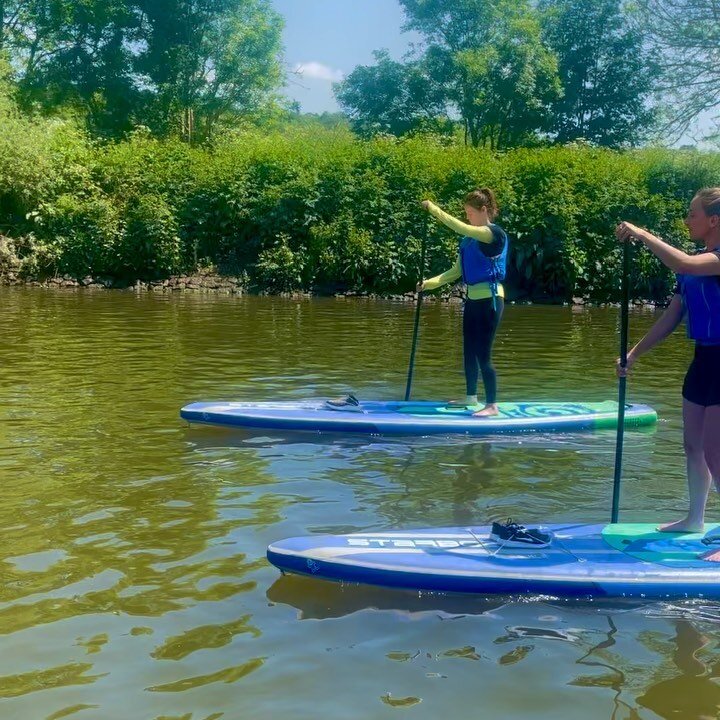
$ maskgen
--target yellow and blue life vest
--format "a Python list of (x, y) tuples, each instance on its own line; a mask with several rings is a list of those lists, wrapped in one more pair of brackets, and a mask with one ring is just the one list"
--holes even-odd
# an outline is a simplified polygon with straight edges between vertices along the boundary
[(494, 304), (497, 293), (497, 284), (505, 279), (507, 270), (507, 261), (509, 242), (506, 233), (498, 225), (490, 224), (490, 228), (495, 239), (502, 242), (502, 248), (499, 254), (491, 257), (485, 254), (485, 249), (478, 240), (468, 236), (463, 237), (460, 242), (459, 249), (460, 262), (463, 281), (468, 285), (474, 285), (480, 283), (489, 283)]

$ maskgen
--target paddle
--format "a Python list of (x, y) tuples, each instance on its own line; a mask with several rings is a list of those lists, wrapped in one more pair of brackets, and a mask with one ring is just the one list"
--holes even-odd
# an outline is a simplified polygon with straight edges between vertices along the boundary
[[(618, 418), (616, 442), (616, 447), (611, 522), (616, 524), (618, 520), (624, 432), (625, 405), (627, 378), (623, 376), (619, 378)], [(623, 244), (623, 255), (621, 315), (620, 342), (620, 363), (622, 368), (626, 368), (627, 362), (628, 330), (629, 318), (629, 277), (631, 246), (630, 240), (626, 240)]]
[[(412, 345), (404, 400), (409, 401), (410, 397), (414, 366), (419, 330), (419, 325), (421, 310), (423, 299), (423, 292), (421, 289), (417, 296), (417, 303), (415, 313)], [(426, 220), (423, 224), (423, 234), (421, 246), (421, 254), (419, 274), (419, 283), (423, 280), (425, 268), (425, 260), (428, 231), (428, 225)]]

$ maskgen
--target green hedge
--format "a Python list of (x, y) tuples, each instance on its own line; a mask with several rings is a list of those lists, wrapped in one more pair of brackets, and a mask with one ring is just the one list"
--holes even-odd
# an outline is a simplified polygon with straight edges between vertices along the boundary
[[(279, 291), (299, 289), (327, 292), (346, 290), (393, 293), (411, 290), (417, 278), (422, 237), (428, 232), (428, 274), (446, 269), (453, 260), (457, 239), (446, 229), (428, 222), (418, 202), (428, 196), (458, 215), (464, 193), (481, 184), (496, 188), (502, 211), (500, 220), (513, 238), (508, 285), (512, 296), (566, 301), (578, 296), (599, 302), (618, 299), (619, 252), (611, 230), (620, 218), (637, 222), (679, 245), (688, 244), (683, 219), (688, 201), (699, 187), (720, 184), (720, 154), (654, 149), (621, 153), (582, 147), (513, 150), (500, 155), (445, 144), (431, 137), (359, 141), (343, 130), (298, 129), (238, 132), (210, 148), (194, 148), (173, 140), (157, 141), (141, 132), (118, 144), (96, 146), (65, 122), (24, 119), (0, 101), (0, 234), (26, 239), (25, 274), (103, 275), (125, 279), (155, 279), (205, 266), (247, 275), (256, 290)], [(643, 299), (664, 300), (671, 290), (673, 277), (644, 252), (634, 265), (634, 294)]]

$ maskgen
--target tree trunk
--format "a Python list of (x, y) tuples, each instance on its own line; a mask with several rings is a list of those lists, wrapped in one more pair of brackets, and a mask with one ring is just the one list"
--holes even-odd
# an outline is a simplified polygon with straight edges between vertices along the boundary
[(470, 117), (467, 121), (469, 126), (470, 134), (471, 144), (473, 148), (477, 148), (479, 146), (481, 138), (481, 127), (475, 118)]
[(195, 125), (194, 110), (191, 108), (187, 107), (182, 111), (181, 118), (181, 133), (184, 141), (190, 143), (193, 141), (195, 132)]
[(182, 98), (180, 104), (181, 109), (180, 113), (181, 115), (180, 119), (181, 125), (181, 136), (183, 141), (189, 142), (189, 127), (190, 123), (189, 114), (189, 108), (186, 101), (186, 98)]

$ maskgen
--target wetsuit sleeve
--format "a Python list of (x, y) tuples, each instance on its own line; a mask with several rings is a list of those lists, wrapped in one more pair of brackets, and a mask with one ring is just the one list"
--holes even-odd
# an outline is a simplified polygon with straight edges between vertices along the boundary
[(435, 204), (428, 201), (428, 212), (439, 221), (455, 232), (461, 235), (470, 237), (487, 244), (493, 242), (494, 238), (492, 231), (488, 226), (476, 226), (465, 223), (446, 213)]
[(423, 285), (424, 291), (432, 291), (457, 280), (462, 276), (459, 257), (458, 258), (453, 267), (450, 269), (439, 275), (424, 281)]

